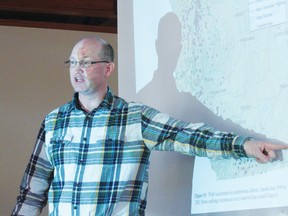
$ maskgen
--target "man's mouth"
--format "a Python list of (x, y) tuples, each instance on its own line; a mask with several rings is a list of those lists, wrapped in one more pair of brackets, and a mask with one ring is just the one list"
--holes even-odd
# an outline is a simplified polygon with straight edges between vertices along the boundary
[(84, 82), (84, 78), (79, 77), (75, 77), (74, 80), (77, 82)]

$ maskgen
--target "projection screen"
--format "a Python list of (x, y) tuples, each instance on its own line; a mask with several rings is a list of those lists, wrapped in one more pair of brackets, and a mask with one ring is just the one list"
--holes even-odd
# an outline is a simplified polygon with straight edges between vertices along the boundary
[[(288, 103), (288, 41), (287, 4), (286, 0), (223, 0), (219, 1), (199, 0), (155, 0), (135, 1), (118, 1), (119, 95), (130, 101), (140, 101), (172, 116), (188, 122), (203, 122), (221, 130), (230, 131), (243, 135), (265, 140), (274, 140), (278, 142), (288, 142), (288, 117), (286, 110)], [(240, 216), (244, 215), (279, 216), (288, 215), (288, 153), (284, 151), (279, 153), (273, 163), (262, 165), (251, 159), (209, 160), (205, 158), (194, 158), (169, 152), (156, 152), (152, 154), (148, 198), (147, 215), (187, 215)]]

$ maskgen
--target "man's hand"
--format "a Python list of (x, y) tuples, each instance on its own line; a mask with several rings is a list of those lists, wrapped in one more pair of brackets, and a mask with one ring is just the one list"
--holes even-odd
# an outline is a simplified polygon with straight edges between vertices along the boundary
[(276, 158), (276, 151), (279, 150), (283, 150), (288, 149), (288, 145), (286, 144), (279, 144), (263, 141), (259, 141), (249, 140), (244, 143), (244, 149), (247, 156), (250, 157), (255, 158), (256, 161), (260, 163), (265, 163), (270, 162), (274, 159)]

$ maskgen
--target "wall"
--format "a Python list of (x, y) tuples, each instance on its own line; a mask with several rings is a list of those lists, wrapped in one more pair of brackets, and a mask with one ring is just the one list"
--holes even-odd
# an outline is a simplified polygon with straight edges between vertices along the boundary
[[(68, 69), (64, 66), (64, 62), (69, 56), (72, 48), (79, 39), (87, 35), (96, 34), (91, 32), (69, 31), (56, 30), (13, 27), (8, 27), (0, 26), (0, 60), (1, 64), (0, 73), (0, 143), (1, 147), (0, 156), (0, 171), (1, 175), (0, 188), (0, 215), (9, 215), (15, 203), (19, 190), (19, 185), (25, 168), (30, 156), (41, 122), (45, 115), (53, 109), (71, 99), (73, 91), (70, 85)], [(117, 53), (117, 34), (110, 34), (96, 33), (111, 43)], [(110, 85), (116, 95), (118, 90), (117, 77), (117, 68), (110, 80)], [(115, 62), (117, 66), (117, 54)]]

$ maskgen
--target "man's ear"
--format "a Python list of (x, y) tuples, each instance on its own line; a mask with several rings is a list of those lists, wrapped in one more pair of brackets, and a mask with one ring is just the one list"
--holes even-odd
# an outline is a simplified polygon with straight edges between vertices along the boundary
[(106, 76), (109, 77), (110, 77), (113, 72), (115, 68), (115, 64), (113, 62), (109, 62), (108, 64), (107, 62), (106, 71)]

